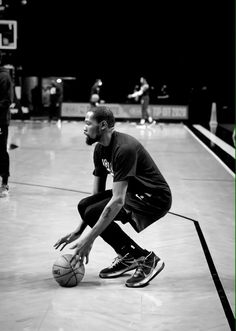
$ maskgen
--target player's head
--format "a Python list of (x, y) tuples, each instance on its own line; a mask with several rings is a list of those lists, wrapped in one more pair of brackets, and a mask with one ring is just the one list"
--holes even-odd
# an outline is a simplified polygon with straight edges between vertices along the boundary
[(140, 77), (140, 83), (142, 84), (146, 84), (147, 82), (146, 77), (145, 79), (142, 75), (142, 77)]
[(92, 145), (93, 143), (98, 142), (100, 141), (104, 134), (113, 130), (115, 125), (115, 119), (113, 114), (111, 110), (108, 108), (104, 106), (100, 106), (98, 107), (94, 107), (89, 110), (86, 115), (85, 120), (84, 134), (86, 135), (86, 142), (88, 145)]

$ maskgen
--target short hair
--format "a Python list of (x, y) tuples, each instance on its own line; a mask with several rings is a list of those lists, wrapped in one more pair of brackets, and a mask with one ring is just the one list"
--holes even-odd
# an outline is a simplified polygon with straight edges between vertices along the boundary
[(147, 81), (146, 77), (142, 76), (141, 75), (140, 79), (143, 79), (146, 84), (147, 82)]
[(113, 128), (115, 125), (115, 119), (113, 113), (108, 107), (102, 106), (98, 106), (96, 107), (92, 107), (89, 111), (93, 112), (93, 118), (99, 123), (104, 120), (107, 122), (109, 128)]

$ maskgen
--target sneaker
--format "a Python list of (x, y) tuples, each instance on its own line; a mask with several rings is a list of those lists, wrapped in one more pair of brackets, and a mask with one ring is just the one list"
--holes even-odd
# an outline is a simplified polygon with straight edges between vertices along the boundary
[(163, 261), (152, 252), (150, 252), (150, 254), (142, 260), (138, 261), (138, 266), (133, 276), (127, 280), (125, 285), (128, 287), (132, 287), (136, 288), (137, 287), (141, 287), (145, 286), (163, 269), (165, 265)]
[(149, 122), (149, 126), (154, 126), (156, 123), (156, 121), (154, 120), (151, 122)]
[(118, 277), (130, 270), (136, 269), (138, 265), (138, 263), (128, 252), (124, 257), (118, 256), (116, 257), (110, 266), (100, 271), (99, 276), (101, 278), (113, 278)]
[(145, 119), (141, 119), (138, 125), (145, 125), (145, 121), (146, 123)]
[(8, 196), (9, 192), (9, 186), (7, 185), (2, 184), (2, 186), (0, 188), (0, 198), (3, 198)]

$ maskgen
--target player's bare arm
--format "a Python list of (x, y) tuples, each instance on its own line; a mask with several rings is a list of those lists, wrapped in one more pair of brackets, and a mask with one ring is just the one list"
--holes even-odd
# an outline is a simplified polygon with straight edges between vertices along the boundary
[(128, 98), (134, 98), (142, 95), (143, 94), (143, 90), (141, 88), (140, 90), (128, 95)]
[[(54, 245), (55, 249), (57, 249), (61, 246), (60, 251), (64, 249), (65, 247), (66, 246), (74, 241), (79, 238), (81, 234), (82, 234), (86, 227), (86, 224), (81, 218), (80, 223), (76, 229), (72, 232), (64, 236), (57, 241)], [(107, 177), (106, 176), (102, 177), (94, 176), (93, 190), (93, 194), (95, 194), (104, 191), (106, 186), (106, 181)]]
[(114, 181), (112, 190), (113, 192), (113, 196), (104, 209), (100, 217), (95, 225), (91, 230), (90, 236), (91, 235), (91, 240), (95, 240), (97, 236), (99, 236), (105, 229), (113, 220), (123, 206), (125, 202), (125, 198), (128, 185), (128, 181), (118, 181), (120, 182), (115, 182)]
[(113, 220), (123, 206), (125, 202), (125, 197), (128, 185), (128, 181), (122, 181), (113, 183), (113, 195), (111, 199), (105, 207), (102, 213), (97, 222), (94, 226), (85, 237), (79, 239), (76, 245), (73, 246), (72, 249), (76, 249), (74, 256), (78, 259), (82, 261), (86, 258), (86, 264), (88, 261), (88, 256), (91, 249), (91, 246), (96, 238), (100, 235)]

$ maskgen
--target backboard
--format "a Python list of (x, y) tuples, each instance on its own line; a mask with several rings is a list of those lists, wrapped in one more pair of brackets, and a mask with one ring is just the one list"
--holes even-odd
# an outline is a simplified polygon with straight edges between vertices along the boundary
[(0, 49), (7, 50), (12, 50), (17, 49), (17, 21), (13, 20), (0, 20)]

